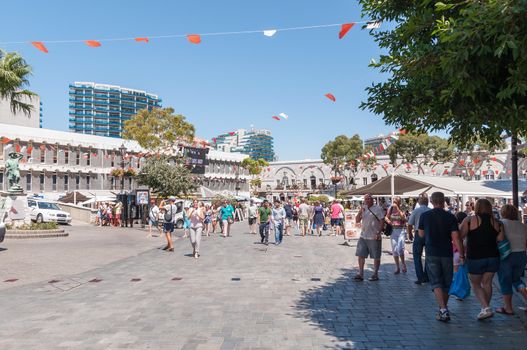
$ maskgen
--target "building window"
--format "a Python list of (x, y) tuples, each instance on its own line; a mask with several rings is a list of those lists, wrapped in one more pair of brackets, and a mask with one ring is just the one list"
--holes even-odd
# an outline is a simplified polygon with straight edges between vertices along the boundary
[(26, 191), (31, 191), (32, 187), (32, 175), (33, 174), (29, 173), (27, 174), (26, 175)]
[(132, 181), (133, 181), (132, 177), (130, 177), (128, 178), (129, 186), (130, 191), (132, 188)]
[(57, 176), (58, 175), (54, 174), (52, 176), (52, 191), (56, 191), (57, 189)]
[(91, 177), (92, 176), (88, 175), (86, 177), (86, 189), (89, 190), (90, 188), (90, 183)]
[(112, 176), (111, 179), (111, 189), (114, 190), (116, 189), (116, 178)]
[(308, 186), (307, 182), (307, 179), (303, 179), (303, 184), (304, 188), (308, 189), (307, 188)]
[(0, 173), (0, 190), (3, 190), (4, 186), (3, 187), (4, 181), (4, 173), (2, 173), (4, 172)]
[(481, 175), (480, 174), (476, 174), (475, 176), (474, 174), (474, 180), (478, 181), (481, 180)]
[(313, 174), (311, 177), (310, 175), (310, 181), (311, 189), (316, 189), (316, 178)]
[(69, 164), (69, 149), (65, 149), (64, 152), (64, 162), (65, 164)]
[(75, 180), (75, 189), (78, 190), (79, 190), (80, 186), (80, 175), (77, 174)]
[(371, 177), (371, 182), (374, 182), (378, 180), (378, 178), (377, 174), (372, 174)]
[(91, 150), (87, 150), (89, 151), (86, 154), (86, 165), (89, 166), (90, 166), (91, 160)]
[(76, 153), (76, 165), (80, 165), (81, 149), (78, 149)]
[(43, 163), (45, 162), (45, 157), (46, 147), (45, 145), (41, 145), (40, 148), (40, 162)]
[(39, 187), (40, 191), (44, 191), (45, 187), (45, 174), (43, 173), (42, 172), (39, 176)]
[(53, 152), (53, 163), (56, 164), (58, 163), (58, 146), (55, 146), (52, 148)]
[(115, 152), (112, 152), (111, 159), (111, 167), (114, 167), (115, 165)]
[(367, 177), (363, 177), (363, 185), (367, 185), (368, 181)]
[(69, 189), (69, 175), (64, 175), (64, 191), (68, 191)]

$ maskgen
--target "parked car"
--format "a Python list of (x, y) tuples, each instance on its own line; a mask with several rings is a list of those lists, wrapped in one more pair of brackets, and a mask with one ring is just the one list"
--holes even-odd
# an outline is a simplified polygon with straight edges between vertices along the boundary
[(38, 223), (47, 222), (55, 222), (60, 223), (67, 224), (71, 223), (71, 216), (69, 213), (62, 210), (61, 209), (58, 204), (50, 201), (39, 200), (33, 199), (28, 199), (28, 205), (30, 212), (30, 216), (31, 220)]

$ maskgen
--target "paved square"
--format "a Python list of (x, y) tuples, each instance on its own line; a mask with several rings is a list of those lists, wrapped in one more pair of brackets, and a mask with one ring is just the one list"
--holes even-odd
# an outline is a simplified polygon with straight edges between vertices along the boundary
[[(320, 349), (479, 349), (524, 349), (527, 331), (519, 316), (498, 316), (480, 323), (474, 318), (480, 309), (474, 296), (463, 302), (451, 301), (452, 321), (447, 325), (434, 320), (435, 304), (429, 286), (415, 286), (412, 264), (408, 261), (409, 273), (394, 276), (392, 257), (384, 253), (379, 282), (352, 282), (356, 267), (355, 244), (350, 247), (341, 245), (342, 237), (285, 237), (281, 246), (259, 244), (259, 237), (247, 233), (246, 223), (235, 224), (231, 238), (203, 237), (200, 260), (192, 258), (189, 240), (180, 238), (175, 241), (175, 253), (162, 251), (162, 238), (145, 238), (145, 232), (136, 229), (72, 228), (71, 238), (51, 240), (6, 241), (1, 245), (8, 250), (0, 252), (2, 267), (0, 275), (0, 349)], [(496, 293), (492, 306), (500, 305), (500, 296)]]

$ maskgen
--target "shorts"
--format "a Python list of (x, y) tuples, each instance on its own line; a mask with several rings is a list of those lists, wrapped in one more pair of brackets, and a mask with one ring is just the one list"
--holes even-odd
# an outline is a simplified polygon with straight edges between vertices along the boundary
[(157, 227), (158, 225), (158, 221), (150, 219), (149, 220), (150, 227), (151, 226)]
[(500, 264), (500, 257), (493, 257), (495, 258), (471, 259), (467, 259), (466, 264), (467, 270), (469, 274), (473, 274), (480, 275), (486, 273), (494, 273), (498, 272)]
[(288, 227), (292, 225), (292, 218), (288, 218), (286, 217), (284, 221), (284, 227)]
[(249, 218), (248, 221), (249, 225), (254, 225), (256, 222), (256, 218)]
[(164, 223), (163, 226), (163, 232), (166, 233), (173, 233), (174, 229), (174, 223), (170, 222), (171, 223)]
[(380, 260), (381, 258), (382, 244), (382, 240), (365, 239), (361, 237), (358, 241), (357, 246), (356, 252), (356, 256), (365, 258), (369, 257), (376, 260)]
[(330, 220), (331, 226), (340, 226), (341, 224), (341, 219), (339, 218), (331, 218), (331, 222)]
[(440, 288), (446, 293), (448, 293), (452, 282), (453, 276), (453, 257), (444, 257), (426, 256), (425, 261), (426, 271), (428, 275), (432, 291), (435, 289)]
[(306, 218), (300, 217), (299, 219), (299, 223), (301, 230), (303, 227), (306, 231), (307, 230), (309, 225), (308, 222), (309, 221), (308, 218)]

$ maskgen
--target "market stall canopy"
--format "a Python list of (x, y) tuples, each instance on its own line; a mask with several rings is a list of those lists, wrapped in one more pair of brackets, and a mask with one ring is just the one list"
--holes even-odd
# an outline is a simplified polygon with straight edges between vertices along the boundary
[[(511, 192), (505, 191), (484, 186), (480, 183), (476, 182), (470, 182), (458, 177), (436, 176), (397, 174), (393, 176), (394, 184), (394, 195), (403, 196), (416, 196), (421, 193), (425, 192), (430, 193), (437, 191), (441, 191), (448, 195), (488, 196), (489, 197), (505, 197), (510, 196)], [(368, 194), (379, 196), (389, 196), (393, 193), (391, 187), (392, 176), (387, 176), (366, 186), (345, 193), (345, 197)]]

